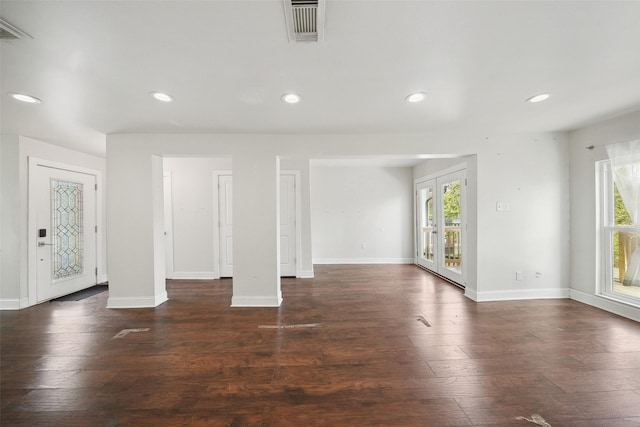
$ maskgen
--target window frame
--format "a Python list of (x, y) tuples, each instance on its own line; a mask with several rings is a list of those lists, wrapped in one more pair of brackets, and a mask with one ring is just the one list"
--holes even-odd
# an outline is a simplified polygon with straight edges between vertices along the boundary
[(613, 238), (615, 232), (635, 231), (634, 226), (623, 226), (615, 224), (615, 191), (611, 163), (609, 159), (596, 162), (597, 192), (596, 196), (597, 228), (598, 232), (596, 241), (597, 253), (597, 263), (598, 269), (597, 273), (596, 294), (603, 297), (640, 308), (640, 298), (635, 297), (615, 292), (613, 284), (614, 253)]

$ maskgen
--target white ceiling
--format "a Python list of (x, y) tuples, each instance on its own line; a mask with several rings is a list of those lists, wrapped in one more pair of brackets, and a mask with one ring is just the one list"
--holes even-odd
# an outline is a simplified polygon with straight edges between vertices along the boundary
[[(373, 1), (326, 0), (325, 41), (318, 43), (288, 43), (282, 0), (230, 1), (61, 1), (1, 0), (0, 16), (34, 38), (1, 43), (1, 131), (29, 136), (93, 154), (105, 155), (105, 134), (129, 132), (310, 133), (408, 133), (455, 130), (504, 131), (510, 132), (568, 130), (589, 122), (640, 108), (640, 1), (498, 1)], [(24, 92), (44, 100), (40, 105), (21, 104), (6, 96), (9, 92)], [(147, 94), (157, 89), (174, 95), (176, 102), (162, 105)], [(285, 105), (279, 97), (290, 90), (303, 95), (299, 105)], [(429, 95), (422, 104), (407, 104), (404, 97), (419, 90)], [(554, 95), (544, 103), (526, 104), (524, 99), (545, 91)]]

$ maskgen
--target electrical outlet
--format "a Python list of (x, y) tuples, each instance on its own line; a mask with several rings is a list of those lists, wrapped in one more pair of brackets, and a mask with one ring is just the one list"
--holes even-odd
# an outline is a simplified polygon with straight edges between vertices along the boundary
[(496, 211), (510, 211), (510, 203), (508, 202), (496, 202)]
[(516, 271), (516, 280), (521, 281), (523, 280), (523, 272), (519, 271)]

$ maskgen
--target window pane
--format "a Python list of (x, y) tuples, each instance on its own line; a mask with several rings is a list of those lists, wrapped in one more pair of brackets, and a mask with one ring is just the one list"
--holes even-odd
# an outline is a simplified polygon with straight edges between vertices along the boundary
[(443, 202), (444, 218), (445, 222), (444, 227), (444, 254), (445, 258), (444, 263), (445, 267), (461, 273), (462, 251), (462, 245), (460, 228), (461, 222), (461, 184), (460, 180), (454, 180), (443, 185)]
[(614, 182), (614, 209), (615, 225), (619, 226), (622, 225), (633, 225), (633, 222), (629, 213), (623, 202), (622, 197), (621, 197), (616, 184)]
[(627, 269), (631, 255), (634, 251), (638, 250), (639, 240), (638, 233), (627, 231), (614, 231), (613, 234), (613, 292), (628, 296), (640, 298), (640, 287), (636, 286), (624, 286), (624, 280), (627, 273)]

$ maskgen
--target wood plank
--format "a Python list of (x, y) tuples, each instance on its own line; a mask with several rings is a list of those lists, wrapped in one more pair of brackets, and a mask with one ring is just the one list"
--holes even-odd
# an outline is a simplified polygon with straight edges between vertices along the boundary
[[(45, 303), (20, 311), (0, 312), (0, 424), (15, 426), (84, 426), (89, 425), (188, 426), (389, 426), (529, 426), (515, 417), (540, 413), (552, 426), (640, 426), (640, 324), (570, 300), (551, 300), (475, 303), (465, 298), (462, 291), (412, 265), (327, 266), (316, 266), (316, 279), (282, 279), (284, 302), (281, 308), (230, 308), (231, 281), (168, 280), (169, 301), (154, 309), (106, 310), (107, 292), (79, 301)], [(147, 329), (143, 332), (131, 333), (114, 340), (114, 336), (124, 329)], [(287, 325), (315, 324), (308, 328), (287, 328)]]

